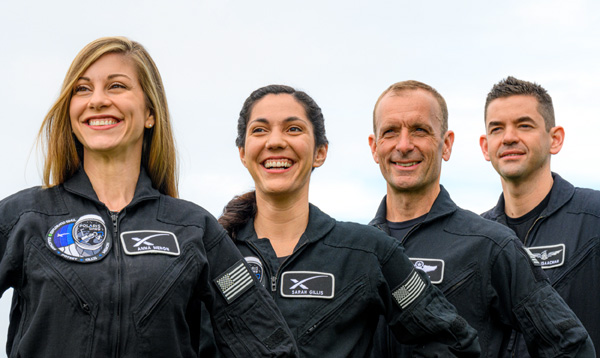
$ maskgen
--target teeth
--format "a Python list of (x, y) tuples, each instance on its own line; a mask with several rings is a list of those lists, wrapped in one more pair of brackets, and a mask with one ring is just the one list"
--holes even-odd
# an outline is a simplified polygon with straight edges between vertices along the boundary
[(92, 119), (88, 122), (90, 126), (97, 126), (112, 125), (118, 123), (118, 121), (114, 119)]
[(281, 159), (283, 160), (269, 160), (265, 161), (264, 165), (266, 169), (275, 168), (288, 168), (292, 165), (291, 161), (286, 159)]
[(412, 166), (417, 164), (418, 162), (403, 163), (395, 162), (395, 164), (403, 167), (407, 167)]

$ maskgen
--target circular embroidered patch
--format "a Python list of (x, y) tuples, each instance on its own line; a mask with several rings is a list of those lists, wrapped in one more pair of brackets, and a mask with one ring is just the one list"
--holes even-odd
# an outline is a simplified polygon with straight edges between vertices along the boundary
[(86, 215), (76, 219), (71, 219), (63, 221), (51, 228), (46, 237), (46, 244), (53, 253), (67, 260), (85, 263), (95, 262), (104, 258), (110, 250), (112, 246), (107, 234), (106, 226), (103, 219), (97, 215)]
[(252, 269), (251, 270), (256, 276), (259, 282), (264, 286), (263, 279), (263, 266), (259, 258), (252, 256), (248, 256), (244, 258), (250, 267)]

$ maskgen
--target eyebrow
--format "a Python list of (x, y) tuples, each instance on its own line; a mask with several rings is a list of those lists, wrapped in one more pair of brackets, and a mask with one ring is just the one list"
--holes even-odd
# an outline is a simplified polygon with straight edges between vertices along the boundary
[[(519, 123), (528, 122), (536, 123), (534, 122), (536, 121), (532, 118), (528, 116), (523, 116), (518, 118), (513, 122)], [(487, 127), (494, 126), (502, 125), (503, 122), (499, 121), (490, 121), (487, 126)]]
[[(292, 116), (285, 119), (284, 118), (284, 123), (287, 123), (297, 121), (307, 122), (307, 120), (294, 116)], [(259, 117), (261, 118), (257, 118), (248, 122), (248, 124), (255, 122), (266, 123), (270, 122), (265, 118)]]
[[(118, 74), (112, 74), (107, 77), (107, 79), (112, 79), (118, 77), (124, 77), (130, 79), (131, 79), (130, 77), (124, 74), (116, 73)], [(78, 80), (90, 81), (90, 78), (83, 76), (81, 76)]]

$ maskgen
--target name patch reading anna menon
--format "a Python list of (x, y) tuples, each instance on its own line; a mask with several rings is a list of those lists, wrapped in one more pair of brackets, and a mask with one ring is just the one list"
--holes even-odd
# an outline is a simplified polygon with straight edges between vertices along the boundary
[(335, 283), (335, 278), (333, 274), (329, 273), (306, 271), (289, 271), (283, 273), (281, 277), (281, 294), (283, 297), (298, 298), (315, 298), (330, 299), (334, 297)]
[(133, 231), (123, 232), (120, 237), (125, 253), (129, 255), (150, 254), (163, 254), (177, 256), (180, 254), (180, 250), (177, 239), (174, 233), (165, 231), (145, 230), (141, 230), (139, 231)]

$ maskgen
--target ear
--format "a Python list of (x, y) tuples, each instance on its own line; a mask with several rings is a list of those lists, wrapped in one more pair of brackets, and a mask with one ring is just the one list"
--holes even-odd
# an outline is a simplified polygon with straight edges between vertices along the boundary
[(328, 148), (328, 144), (324, 144), (317, 148), (315, 152), (314, 159), (312, 167), (315, 168), (319, 167), (324, 164), (325, 161), (327, 156)]
[(560, 126), (556, 126), (550, 129), (550, 131), (551, 140), (552, 140), (550, 149), (550, 153), (553, 154), (558, 154), (562, 147), (564, 142), (565, 134), (564, 128)]
[(245, 159), (245, 151), (244, 147), (238, 147), (240, 159), (243, 165), (247, 168), (246, 162)]
[(155, 122), (155, 119), (152, 110), (148, 109), (148, 115), (144, 125), (145, 125), (146, 128), (151, 128), (154, 126)]
[(442, 157), (444, 161), (448, 161), (450, 158), (453, 144), (455, 135), (453, 131), (449, 130), (444, 134), (444, 139)]
[(490, 158), (488, 152), (488, 147), (487, 136), (485, 135), (481, 135), (479, 141), (482, 152), (484, 157), (486, 161), (490, 161)]
[(377, 144), (376, 139), (374, 134), (370, 134), (368, 138), (368, 142), (371, 150), (374, 161), (378, 164), (379, 164), (379, 162), (378, 157), (376, 152), (377, 148)]

